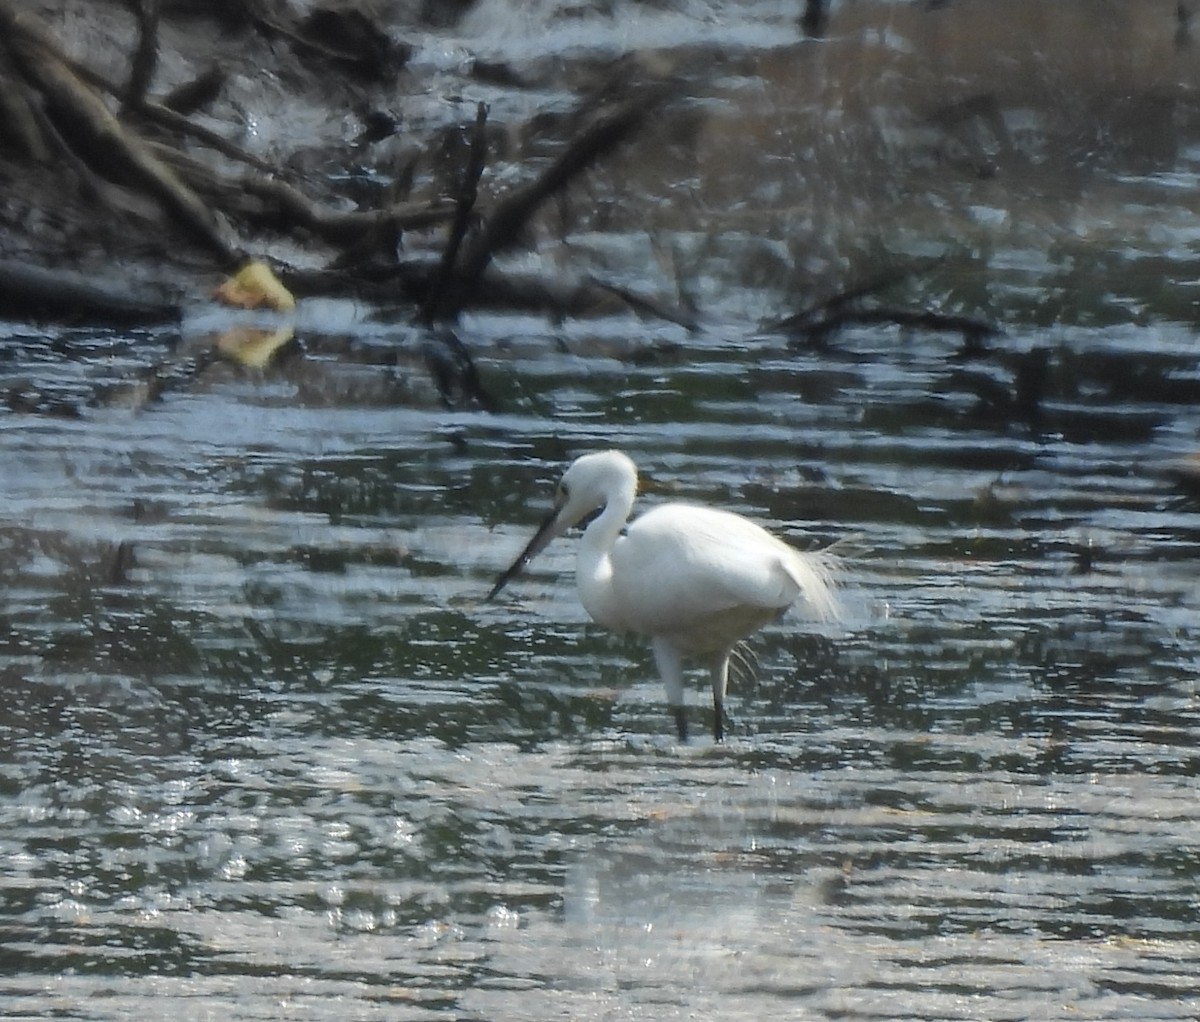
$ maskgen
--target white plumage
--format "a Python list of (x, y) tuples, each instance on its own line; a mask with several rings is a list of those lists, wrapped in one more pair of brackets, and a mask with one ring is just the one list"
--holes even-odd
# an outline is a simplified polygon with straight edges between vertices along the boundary
[(626, 455), (616, 450), (581, 456), (563, 473), (553, 510), (513, 565), (500, 576), (487, 598), (493, 598), (551, 540), (599, 509), (600, 513), (584, 530), (577, 552), (576, 580), (581, 602), (594, 621), (614, 631), (631, 631), (649, 637), (681, 740), (687, 739), (682, 660), (686, 655), (700, 658), (710, 671), (714, 708), (714, 738), (723, 739), (723, 709), (730, 655), (735, 645), (801, 600), (817, 619), (833, 619), (840, 613), (832, 580), (837, 560), (829, 553), (801, 553), (742, 516), (689, 503), (671, 503), (651, 509), (626, 527), (637, 489), (637, 468)]

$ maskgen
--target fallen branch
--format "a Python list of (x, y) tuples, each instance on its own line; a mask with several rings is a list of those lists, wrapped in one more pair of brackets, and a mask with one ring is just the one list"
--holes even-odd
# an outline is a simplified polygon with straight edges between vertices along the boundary
[(986, 321), (957, 314), (944, 314), (929, 310), (914, 310), (891, 307), (868, 308), (841, 311), (792, 329), (790, 333), (798, 335), (789, 345), (793, 347), (823, 344), (831, 334), (848, 326), (886, 324), (908, 329), (923, 329), (938, 332), (959, 333), (964, 341), (964, 353), (981, 351), (984, 339), (1001, 334), (1000, 328)]
[(211, 148), (234, 161), (248, 165), (264, 173), (275, 173), (275, 167), (251, 154), (224, 137), (209, 129), (191, 122), (188, 118), (165, 105), (146, 99), (137, 110), (138, 116), (184, 137), (189, 137)]
[[(193, 106), (207, 101), (204, 93), (220, 87), (223, 77), (219, 70), (211, 69), (198, 79), (182, 89), (185, 93), (181, 99), (172, 92), (162, 103), (143, 96), (134, 113), (141, 118), (182, 136), (202, 143), (234, 161), (247, 164), (265, 173), (274, 173), (275, 169), (272, 165), (247, 152), (220, 134), (189, 120), (179, 108), (189, 104)], [(51, 36), (40, 26), (34, 24), (30, 30), (35, 32), (38, 42), (52, 51), (55, 58), (83, 83), (118, 100), (125, 94), (119, 86), (101, 74), (76, 60), (57, 46)], [(4, 24), (6, 0), (0, 0), (0, 25)], [(200, 95), (188, 95), (188, 87), (200, 91)]]
[(863, 282), (788, 316), (761, 326), (763, 332), (794, 333), (805, 333), (811, 324), (835, 318), (838, 311), (861, 299), (880, 292), (893, 285), (936, 266), (942, 261), (940, 257), (927, 265), (886, 270)]
[(89, 278), (66, 270), (52, 270), (16, 261), (0, 261), (0, 314), (7, 316), (26, 316), (43, 321), (116, 325), (161, 323), (178, 320), (180, 307), (172, 302), (142, 298), (122, 289), (98, 286)]
[[(454, 214), (452, 206), (424, 203), (401, 203), (374, 210), (340, 211), (324, 207), (312, 200), (297, 188), (281, 180), (247, 173), (233, 182), (220, 178), (203, 165), (191, 160), (186, 166), (176, 163), (195, 187), (215, 195), (224, 208), (233, 209), (238, 202), (240, 215), (272, 220), (285, 226), (297, 227), (310, 231), (328, 243), (339, 246), (358, 242), (366, 233), (391, 228), (414, 230), (444, 222)], [(270, 203), (270, 209), (250, 210), (245, 204), (247, 194)]]
[(914, 266), (886, 270), (862, 283), (790, 315), (760, 326), (762, 332), (787, 334), (792, 337), (791, 347), (822, 346), (832, 334), (848, 326), (888, 324), (903, 328), (959, 333), (964, 341), (959, 355), (966, 357), (982, 352), (984, 341), (1001, 333), (1000, 329), (987, 321), (963, 315), (942, 313), (924, 309), (911, 309), (880, 305), (868, 308), (856, 307), (857, 303), (919, 273), (923, 273), (941, 264), (944, 260), (939, 257)]

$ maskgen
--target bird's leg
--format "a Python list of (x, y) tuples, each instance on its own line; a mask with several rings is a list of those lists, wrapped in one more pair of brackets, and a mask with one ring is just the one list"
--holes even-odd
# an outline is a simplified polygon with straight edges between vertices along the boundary
[(686, 710), (683, 706), (676, 706), (672, 708), (676, 724), (679, 742), (682, 744), (686, 744), (688, 740), (688, 730)]
[(659, 637), (652, 640), (652, 648), (655, 660), (666, 691), (667, 701), (676, 722), (680, 743), (687, 743), (687, 725), (684, 698), (683, 670), (680, 655), (675, 646), (666, 639)]
[(724, 700), (727, 688), (729, 665), (729, 652), (723, 652), (714, 658), (710, 666), (714, 713), (713, 732), (715, 742), (719, 743), (723, 741), (724, 735)]

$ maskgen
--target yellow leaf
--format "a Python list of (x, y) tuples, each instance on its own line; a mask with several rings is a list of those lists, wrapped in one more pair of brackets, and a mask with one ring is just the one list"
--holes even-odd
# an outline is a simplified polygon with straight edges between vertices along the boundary
[(260, 261), (251, 261), (243, 266), (237, 273), (223, 282), (214, 292), (214, 297), (227, 304), (244, 309), (268, 308), (280, 311), (292, 311), (295, 307), (295, 300), (291, 293), (281, 284), (268, 265)]

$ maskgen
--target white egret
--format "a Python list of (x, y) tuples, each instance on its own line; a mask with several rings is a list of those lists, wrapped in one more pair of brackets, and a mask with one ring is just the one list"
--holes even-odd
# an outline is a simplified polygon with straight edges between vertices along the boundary
[(598, 624), (615, 631), (648, 635), (681, 741), (687, 740), (682, 659), (686, 656), (698, 657), (710, 671), (714, 711), (714, 740), (723, 740), (723, 709), (731, 653), (736, 645), (801, 600), (818, 619), (835, 619), (839, 612), (833, 579), (837, 559), (829, 552), (801, 553), (740, 515), (686, 503), (668, 503), (645, 512), (626, 528), (637, 489), (637, 470), (629, 456), (612, 450), (581, 456), (566, 470), (557, 489), (553, 509), (515, 562), (499, 578), (486, 598), (491, 599), (556, 537), (598, 510), (583, 534), (577, 551), (576, 584), (583, 607)]

